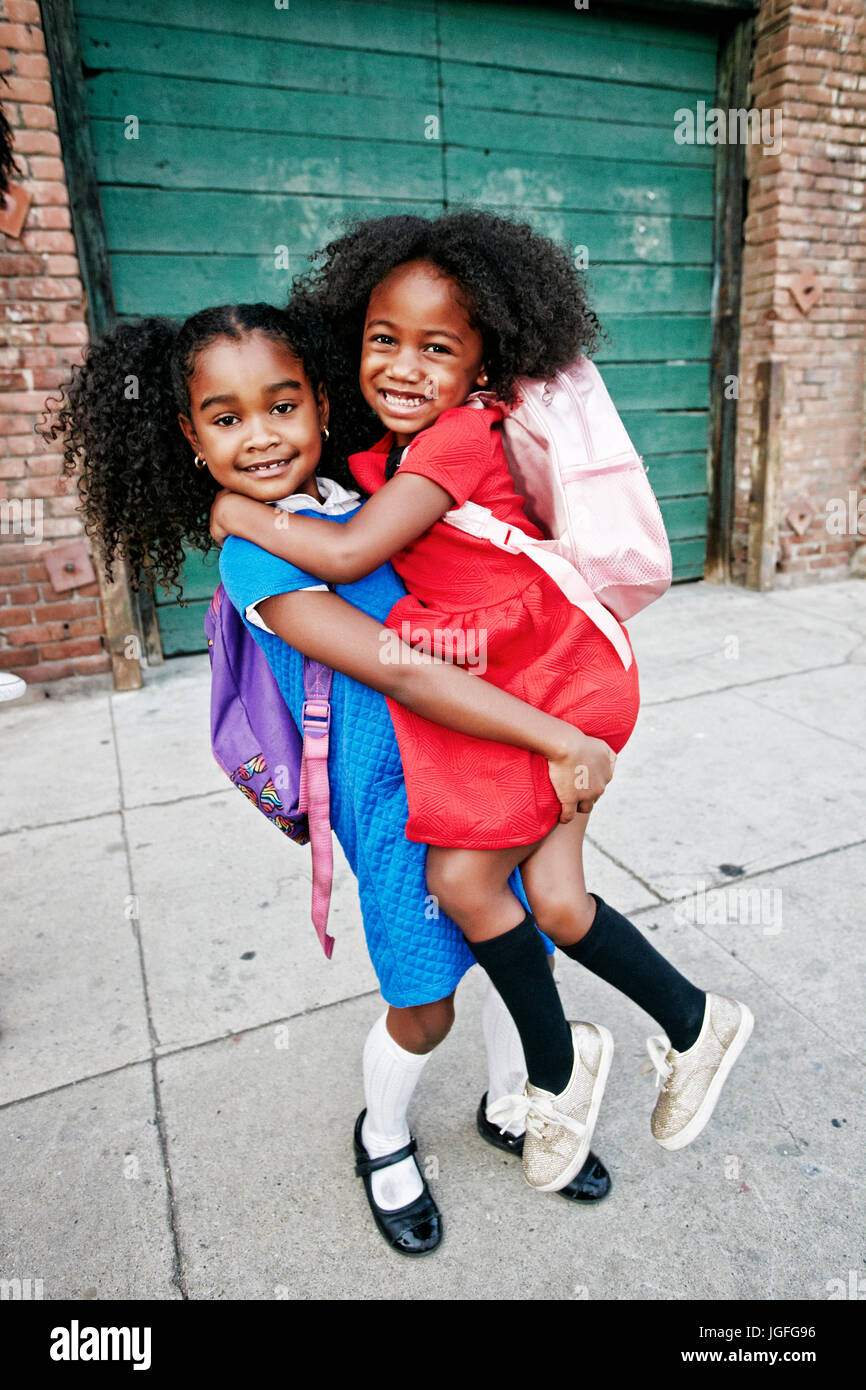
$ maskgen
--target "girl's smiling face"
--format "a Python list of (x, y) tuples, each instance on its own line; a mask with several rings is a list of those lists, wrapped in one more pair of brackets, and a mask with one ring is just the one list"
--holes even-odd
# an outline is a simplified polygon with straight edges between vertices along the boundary
[(363, 396), (386, 427), (394, 432), (396, 444), (403, 446), (447, 409), (461, 404), (474, 388), (487, 384), (483, 366), (483, 347), (481, 334), (472, 324), (453, 280), (427, 261), (414, 261), (398, 266), (372, 291), (365, 321), (359, 379)]
[(315, 395), (300, 361), (287, 345), (257, 330), (237, 340), (221, 336), (198, 353), (189, 387), (191, 417), (179, 416), (181, 428), (196, 453), (204, 458), (214, 479), (223, 487), (264, 502), (273, 501), (301, 492), (320, 499), (314, 475), (320, 458), (322, 433), (328, 418), (328, 402), (323, 387)]

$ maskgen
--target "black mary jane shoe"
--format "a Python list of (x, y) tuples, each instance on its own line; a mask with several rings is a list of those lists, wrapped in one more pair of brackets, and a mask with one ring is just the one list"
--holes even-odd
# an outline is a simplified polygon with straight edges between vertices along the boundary
[(362, 1128), (367, 1109), (359, 1115), (354, 1129), (355, 1173), (363, 1179), (366, 1194), (376, 1225), (386, 1242), (398, 1253), (412, 1257), (429, 1254), (441, 1244), (443, 1234), (441, 1214), (422, 1175), (423, 1190), (420, 1196), (411, 1203), (392, 1211), (382, 1210), (374, 1200), (370, 1175), (374, 1172), (395, 1164), (413, 1155), (417, 1148), (417, 1142), (413, 1137), (408, 1144), (391, 1154), (374, 1159), (369, 1156), (362, 1139)]
[[(596, 1202), (607, 1196), (613, 1186), (610, 1174), (598, 1157), (591, 1150), (585, 1162), (576, 1176), (568, 1185), (558, 1191), (558, 1195), (568, 1200), (583, 1203)], [(507, 1153), (521, 1158), (523, 1151), (524, 1135), (516, 1136), (501, 1132), (497, 1126), (488, 1120), (486, 1114), (487, 1092), (480, 1101), (476, 1117), (478, 1132), (487, 1142)]]

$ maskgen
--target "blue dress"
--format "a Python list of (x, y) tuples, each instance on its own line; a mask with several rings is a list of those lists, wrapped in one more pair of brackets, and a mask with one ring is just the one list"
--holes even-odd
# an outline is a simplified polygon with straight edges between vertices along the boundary
[[(396, 736), (384, 696), (337, 671), (333, 673), (332, 718), (328, 759), (332, 826), (356, 877), (368, 950), (385, 1000), (396, 1008), (433, 1002), (450, 994), (475, 960), (458, 926), (438, 909), (426, 886), (426, 846), (405, 839), (408, 805), (403, 771)], [(273, 634), (246, 621), (246, 607), (276, 595), (310, 587), (321, 581), (245, 540), (229, 536), (221, 552), (220, 573), (229, 598), (262, 648), (296, 723), (300, 726), (304, 696), (302, 655)], [(406, 590), (388, 562), (366, 577), (335, 590), (340, 596), (381, 623)], [(517, 873), (512, 878), (512, 888), (526, 904)], [(328, 518), (337, 524), (345, 523), (354, 512)]]

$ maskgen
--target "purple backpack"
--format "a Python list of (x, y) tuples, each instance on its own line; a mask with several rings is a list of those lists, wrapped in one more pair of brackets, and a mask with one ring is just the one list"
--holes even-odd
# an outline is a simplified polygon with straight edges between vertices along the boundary
[(214, 758), (233, 783), (280, 831), (300, 844), (311, 843), (313, 865), (312, 920), (327, 958), (332, 956), (334, 940), (326, 931), (333, 873), (333, 854), (329, 810), (328, 761), (332, 670), (304, 656), (303, 738), (297, 728), (261, 647), (250, 633), (220, 583), (206, 615), (205, 625), (211, 668), (211, 739)]

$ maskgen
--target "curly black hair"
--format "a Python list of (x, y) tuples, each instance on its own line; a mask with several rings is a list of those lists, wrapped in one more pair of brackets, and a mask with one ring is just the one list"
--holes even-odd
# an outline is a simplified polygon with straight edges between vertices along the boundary
[(581, 351), (591, 356), (602, 336), (601, 325), (588, 302), (583, 275), (574, 267), (565, 250), (527, 225), (480, 210), (448, 212), (432, 219), (414, 215), (397, 215), (355, 222), (346, 233), (312, 256), (314, 266), (297, 284), (326, 310), (347, 352), (351, 351), (357, 361), (368, 302), (373, 289), (398, 266), (414, 260), (429, 262), (454, 279), (471, 322), (482, 334), (485, 367), (491, 390), (504, 400), (511, 400), (517, 376), (549, 377), (572, 361)]
[(131, 585), (138, 588), (147, 570), (149, 582), (181, 590), (178, 580), (187, 544), (206, 552), (214, 546), (208, 528), (210, 507), (219, 486), (208, 471), (194, 468), (192, 452), (177, 423), (177, 413), (190, 414), (189, 384), (199, 352), (219, 338), (238, 340), (256, 330), (286, 344), (300, 361), (314, 392), (323, 383), (330, 394), (329, 439), (322, 444), (321, 473), (354, 487), (345, 462), (348, 449), (375, 435), (375, 419), (359, 394), (356, 371), (336, 344), (323, 311), (299, 294), (283, 310), (264, 303), (223, 306), (202, 310), (181, 324), (157, 317), (122, 323), (87, 349), (83, 365), (74, 369), (58, 398), (46, 401), (52, 417), (38, 431), (48, 442), (62, 437), (65, 476), (81, 472), (81, 508), (87, 532), (97, 541), (109, 578), (116, 558), (127, 560)]

